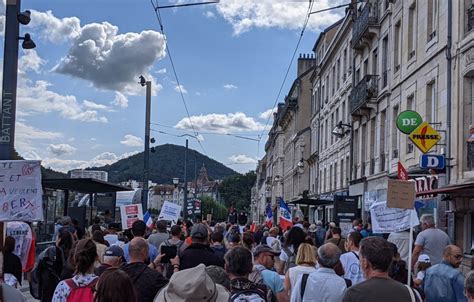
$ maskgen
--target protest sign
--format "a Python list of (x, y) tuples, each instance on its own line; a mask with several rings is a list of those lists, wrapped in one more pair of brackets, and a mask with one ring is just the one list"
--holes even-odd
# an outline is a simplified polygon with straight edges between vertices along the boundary
[(122, 229), (127, 229), (131, 228), (133, 223), (138, 220), (143, 220), (143, 216), (142, 205), (140, 204), (133, 204), (129, 205), (124, 205), (120, 207), (121, 219), (122, 225)]
[(416, 196), (415, 187), (415, 183), (406, 181), (394, 180), (388, 179), (387, 200), (387, 206), (391, 208), (413, 209)]
[(379, 202), (374, 204), (373, 204), (370, 210), (371, 215), (372, 227), (373, 233), (386, 233), (402, 231), (419, 224), (419, 221), (415, 209), (408, 209), (388, 208), (386, 202)]
[(11, 222), (6, 222), (6, 236), (12, 236), (15, 240), (15, 247), (13, 253), (19, 257), (21, 261), (23, 270), (25, 269), (27, 264), (31, 246), (32, 246), (33, 238), (32, 232), (30, 226), (24, 222), (15, 221)]
[(20, 160), (0, 160), (0, 221), (38, 221), (43, 220), (42, 192), (41, 175), (41, 168), (40, 161)]
[(180, 217), (181, 207), (180, 205), (168, 201), (164, 201), (162, 208), (158, 217), (158, 220), (165, 220), (170, 221), (176, 223)]

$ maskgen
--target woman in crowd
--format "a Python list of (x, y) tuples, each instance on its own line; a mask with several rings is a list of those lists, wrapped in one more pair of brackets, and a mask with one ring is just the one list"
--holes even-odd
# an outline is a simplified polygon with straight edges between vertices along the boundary
[(22, 266), (20, 258), (16, 255), (13, 252), (15, 248), (15, 238), (8, 235), (5, 239), (3, 250), (2, 249), (3, 255), (3, 275), (5, 283), (11, 286), (16, 288), (19, 283), (21, 286), (22, 276)]
[(242, 237), (242, 246), (246, 248), (252, 252), (254, 247), (255, 247), (255, 243), (253, 235), (251, 232), (245, 232)]
[(296, 226), (291, 228), (288, 233), (287, 239), (285, 240), (283, 248), (281, 249), (280, 260), (281, 262), (278, 269), (279, 274), (286, 274), (286, 273), (290, 267), (296, 266), (295, 260), (296, 258), (296, 254), (300, 245), (305, 242), (306, 235), (302, 228)]
[(75, 250), (74, 258), (76, 265), (75, 277), (61, 281), (57, 286), (51, 301), (54, 302), (66, 302), (69, 296), (76, 290), (86, 288), (88, 289), (87, 293), (83, 295), (83, 302), (93, 302), (93, 289), (98, 279), (94, 274), (94, 264), (98, 257), (96, 245), (92, 239), (83, 239), (79, 241)]
[(97, 283), (97, 290), (94, 298), (94, 302), (136, 302), (137, 300), (136, 295), (132, 281), (127, 273), (117, 268), (112, 267), (105, 270), (100, 277)]
[(98, 230), (97, 230), (93, 232), (93, 238), (92, 238), (95, 244), (97, 249), (98, 259), (101, 264), (103, 262), (103, 258), (105, 251), (107, 248), (107, 244), (104, 238), (104, 235), (102, 231)]
[(284, 284), (285, 288), (291, 297), (291, 290), (299, 279), (303, 274), (309, 274), (315, 271), (316, 259), (315, 250), (314, 246), (306, 243), (302, 243), (299, 247), (296, 257), (296, 266), (291, 268), (286, 272)]

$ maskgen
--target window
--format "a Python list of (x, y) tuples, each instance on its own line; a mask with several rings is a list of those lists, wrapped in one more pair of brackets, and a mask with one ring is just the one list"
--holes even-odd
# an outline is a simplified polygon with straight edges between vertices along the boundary
[[(412, 94), (407, 97), (407, 110), (414, 110), (413, 105), (414, 107), (414, 94)], [(414, 146), (412, 142), (407, 137), (406, 146), (407, 146), (406, 150), (406, 154), (410, 154), (414, 152)]]
[(401, 52), (400, 47), (401, 43), (400, 39), (401, 35), (401, 21), (399, 21), (395, 24), (394, 33), (394, 72), (395, 72), (399, 71), (400, 67), (400, 54)]
[(376, 121), (374, 117), (370, 122), (370, 147), (369, 145), (370, 151), (370, 171), (372, 175), (374, 173), (375, 157), (376, 142), (375, 138), (376, 130)]
[(361, 142), (361, 158), (362, 174), (360, 175), (365, 175), (365, 163), (367, 160), (367, 134), (368, 136), (367, 128), (367, 124), (363, 124), (365, 125), (362, 125)]
[(398, 116), (399, 108), (398, 106), (397, 106), (393, 108), (392, 123), (391, 143), (392, 144), (391, 148), (393, 151), (392, 155), (392, 159), (398, 158), (399, 156), (398, 152), (399, 140), (399, 132), (395, 124)]
[(336, 83), (337, 85), (336, 89), (338, 90), (340, 86), (340, 59), (337, 60), (336, 75)]
[(380, 160), (379, 158), (380, 164), (380, 171), (385, 171), (385, 151), (386, 131), (386, 110), (383, 110), (380, 115), (380, 127), (379, 131), (380, 149)]
[(372, 52), (372, 75), (377, 75), (378, 73), (378, 50), (376, 47)]
[(332, 73), (331, 90), (331, 96), (334, 96), (335, 92), (336, 81), (335, 76), (335, 66), (333, 66), (332, 69)]
[(341, 121), (345, 122), (346, 121), (346, 117), (345, 114), (346, 110), (345, 105), (346, 107), (346, 103), (347, 102), (343, 101), (341, 106), (342, 108)]
[(328, 134), (330, 134), (328, 128), (328, 119), (326, 119), (325, 122), (325, 142), (324, 144), (326, 149), (328, 146)]
[(437, 0), (427, 0), (427, 7), (428, 5), (427, 14), (427, 42), (431, 41), (436, 35), (436, 30), (437, 26), (436, 21), (437, 23)]
[(340, 187), (343, 188), (344, 186), (344, 159), (341, 159), (340, 171), (340, 175), (339, 179), (340, 183)]
[(465, 22), (466, 33), (474, 29), (474, 0), (464, 0), (464, 9), (466, 13), (465, 18), (466, 21)]
[(428, 83), (426, 87), (426, 121), (434, 123), (435, 122), (437, 122), (437, 105), (436, 92), (436, 88), (435, 81), (431, 81), (433, 82)]
[(389, 37), (385, 36), (382, 41), (382, 88), (387, 86), (388, 82), (388, 38)]
[(350, 171), (351, 173), (350, 161), (349, 157), (346, 157), (346, 168), (345, 179), (346, 179), (345, 183), (346, 187), (350, 179)]
[(338, 189), (337, 180), (337, 162), (335, 162), (334, 165), (333, 170), (334, 168), (334, 176), (333, 174), (334, 178), (333, 182), (334, 184), (334, 188), (335, 190)]
[(369, 70), (368, 69), (369, 63), (368, 58), (364, 60), (363, 69), (364, 67), (363, 72), (363, 76), (367, 75), (369, 74)]
[(346, 64), (347, 56), (347, 52), (346, 47), (343, 52), (342, 70), (342, 77), (343, 83), (346, 79)]
[(333, 123), (334, 125), (334, 113), (332, 113), (330, 119), (330, 127), (329, 131), (330, 131), (329, 135), (331, 136), (330, 143), (332, 145), (334, 140), (333, 140), (335, 136), (331, 134), (333, 127), (334, 129)]
[(408, 47), (408, 60), (409, 60), (415, 56), (416, 38), (416, 2), (415, 2), (409, 7), (408, 20), (408, 39), (407, 43)]

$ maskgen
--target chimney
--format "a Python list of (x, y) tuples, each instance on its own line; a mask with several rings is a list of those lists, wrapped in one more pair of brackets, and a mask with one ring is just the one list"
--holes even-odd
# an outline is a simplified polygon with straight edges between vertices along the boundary
[(309, 69), (315, 65), (315, 59), (312, 54), (300, 54), (298, 59), (297, 70), (297, 77), (298, 77)]

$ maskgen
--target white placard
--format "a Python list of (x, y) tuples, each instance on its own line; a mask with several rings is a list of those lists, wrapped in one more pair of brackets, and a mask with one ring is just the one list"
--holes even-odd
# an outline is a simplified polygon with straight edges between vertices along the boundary
[(42, 194), (43, 195), (41, 180), (41, 168), (40, 161), (34, 160), (0, 160), (0, 221), (39, 221), (43, 220)]
[(22, 267), (25, 271), (26, 267), (30, 250), (32, 244), (33, 238), (32, 232), (30, 226), (24, 222), (15, 221), (11, 222), (6, 222), (6, 230), (5, 235), (13, 237), (15, 240), (15, 245), (14, 254), (20, 258), (22, 265)]
[(164, 201), (162, 208), (158, 217), (158, 220), (165, 220), (173, 222), (171, 223), (176, 223), (178, 220), (180, 216), (181, 208), (183, 208), (179, 205), (168, 201)]
[(131, 228), (133, 223), (138, 220), (143, 220), (143, 214), (142, 205), (140, 204), (133, 204), (129, 205), (126, 205), (120, 206), (121, 219), (122, 225), (122, 229), (125, 230)]
[(388, 208), (386, 202), (378, 202), (374, 204), (370, 208), (372, 227), (373, 233), (386, 233), (402, 231), (407, 229), (411, 226), (415, 226), (419, 224), (419, 222), (416, 211), (414, 209), (410, 209)]

